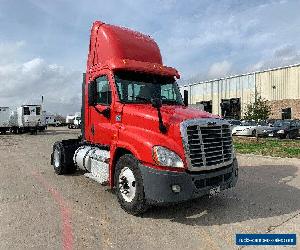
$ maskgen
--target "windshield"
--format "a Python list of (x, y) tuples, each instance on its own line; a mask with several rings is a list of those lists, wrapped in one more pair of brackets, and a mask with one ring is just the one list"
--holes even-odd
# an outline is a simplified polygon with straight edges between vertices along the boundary
[(232, 125), (241, 125), (242, 123), (240, 121), (236, 120), (229, 120), (229, 123)]
[(246, 121), (242, 123), (242, 126), (256, 126), (257, 125), (255, 121)]
[(274, 127), (282, 127), (289, 126), (290, 122), (286, 121), (277, 121), (274, 123)]
[(151, 98), (158, 98), (162, 100), (162, 104), (177, 105), (183, 105), (182, 98), (176, 82), (173, 77), (146, 74), (126, 71), (117, 72), (115, 76), (115, 80), (118, 93), (121, 102), (126, 103), (151, 103)]

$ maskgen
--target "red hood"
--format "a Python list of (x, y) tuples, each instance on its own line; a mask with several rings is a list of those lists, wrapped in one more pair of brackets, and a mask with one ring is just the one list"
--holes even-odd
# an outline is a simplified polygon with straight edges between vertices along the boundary
[(167, 132), (164, 134), (159, 130), (158, 111), (150, 104), (126, 104), (123, 106), (122, 121), (123, 128), (119, 135), (119, 140), (132, 143), (134, 142), (138, 145), (138, 149), (143, 151), (143, 154), (149, 156), (143, 157), (144, 162), (147, 162), (153, 164), (152, 153), (152, 147), (155, 145), (161, 145), (175, 152), (183, 159), (185, 159), (180, 129), (180, 123), (185, 120), (199, 118), (214, 118), (218, 117), (209, 113), (192, 108), (188, 108), (183, 106), (172, 106), (164, 105), (161, 109), (162, 119), (167, 128)]
[(188, 119), (201, 118), (215, 118), (218, 117), (207, 112), (199, 110), (200, 109), (191, 108), (183, 106), (163, 106), (161, 109), (162, 115), (166, 122), (174, 123), (181, 122)]
[[(141, 126), (147, 129), (152, 130), (152, 126), (158, 127), (156, 125), (152, 124), (151, 121), (157, 124), (158, 120), (158, 113), (156, 109), (150, 105), (142, 104), (133, 104), (135, 105), (125, 104), (123, 111), (123, 122), (135, 126)], [(188, 119), (201, 118), (221, 118), (217, 116), (210, 113), (193, 108), (182, 106), (163, 105), (161, 108), (162, 117), (163, 121), (167, 126), (171, 126), (179, 123), (183, 121)]]

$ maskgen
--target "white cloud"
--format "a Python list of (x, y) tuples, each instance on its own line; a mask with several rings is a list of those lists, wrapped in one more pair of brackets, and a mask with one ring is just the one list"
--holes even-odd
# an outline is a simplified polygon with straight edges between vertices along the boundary
[(275, 50), (267, 50), (266, 49), (265, 54), (261, 59), (261, 60), (254, 64), (249, 67), (249, 70), (253, 71), (260, 70), (265, 70), (270, 68), (279, 67), (300, 63), (300, 50), (299, 50), (294, 46), (290, 44), (286, 44), (276, 48)]
[[(137, 1), (133, 0), (109, 1), (104, 5), (101, 1), (79, 0), (74, 5), (72, 1), (38, 1), (7, 1), (1, 5), (0, 16), (0, 41), (9, 39), (22, 42), (8, 43), (0, 43), (0, 74), (4, 74), (6, 80), (1, 81), (0, 103), (4, 101), (3, 86), (6, 86), (5, 92), (11, 102), (17, 102), (24, 97), (12, 92), (20, 90), (14, 86), (22, 87), (26, 98), (35, 94), (39, 96), (44, 93), (49, 106), (50, 101), (62, 103), (66, 107), (73, 102), (69, 95), (77, 98), (80, 93), (81, 72), (73, 71), (70, 67), (78, 69), (85, 68), (89, 37), (90, 27), (93, 21), (99, 19), (107, 23), (128, 27), (150, 35), (157, 41), (163, 56), (163, 60), (166, 65), (176, 67), (179, 71), (185, 83), (223, 76), (232, 73), (243, 73), (257, 69), (299, 62), (300, 39), (297, 35), (300, 31), (300, 17), (299, 13), (300, 2), (296, 0), (281, 1), (271, 0), (255, 0), (251, 1), (229, 0), (220, 1), (214, 0), (189, 0), (185, 1), (171, 0)], [(284, 44), (290, 44), (291, 48), (284, 49)], [(117, 9), (119, 15), (114, 15)], [(66, 81), (71, 85), (65, 86)]]
[[(71, 112), (79, 111), (81, 103), (81, 89), (82, 73), (78, 71), (68, 69), (64, 67), (53, 64), (49, 64), (43, 59), (38, 57), (22, 62), (15, 62), (15, 60), (6, 58), (5, 63), (0, 61), (0, 77), (1, 81), (0, 88), (0, 106), (8, 106), (15, 107), (22, 104), (39, 103), (41, 102), (41, 96), (44, 96), (46, 110), (56, 113), (61, 113), (65, 114)], [(18, 48), (23, 47), (16, 43), (9, 46), (8, 44), (0, 45), (0, 59), (8, 52), (2, 48), (9, 48), (12, 53), (17, 53)]]
[(229, 74), (232, 68), (232, 63), (229, 62), (225, 60), (221, 62), (217, 62), (211, 65), (210, 69), (209, 67), (208, 76), (210, 78), (216, 78), (223, 77)]

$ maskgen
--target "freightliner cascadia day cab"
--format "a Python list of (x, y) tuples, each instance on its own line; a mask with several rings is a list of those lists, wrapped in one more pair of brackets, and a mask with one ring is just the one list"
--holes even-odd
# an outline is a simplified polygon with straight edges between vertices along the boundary
[(86, 171), (86, 175), (111, 188), (115, 188), (118, 200), (122, 208), (129, 213), (136, 214), (144, 212), (149, 205), (177, 203), (218, 192), (235, 186), (238, 176), (238, 165), (233, 149), (230, 125), (225, 121), (209, 113), (187, 107), (187, 100), (183, 100), (175, 79), (180, 77), (176, 69), (164, 66), (159, 48), (154, 40), (149, 37), (138, 32), (96, 21), (92, 26), (86, 72), (84, 78), (82, 89), (82, 136), (77, 139), (64, 140), (54, 143), (51, 162), (57, 174), (71, 173), (79, 169)]

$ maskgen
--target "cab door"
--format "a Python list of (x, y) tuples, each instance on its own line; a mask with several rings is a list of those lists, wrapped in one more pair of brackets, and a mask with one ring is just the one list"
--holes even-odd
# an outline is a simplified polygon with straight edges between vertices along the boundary
[(95, 79), (96, 85), (96, 102), (93, 106), (89, 107), (89, 126), (91, 138), (91, 142), (95, 144), (106, 145), (108, 146), (111, 145), (112, 139), (114, 133), (114, 129), (112, 125), (112, 104), (113, 102), (111, 85), (107, 73), (99, 76)]

